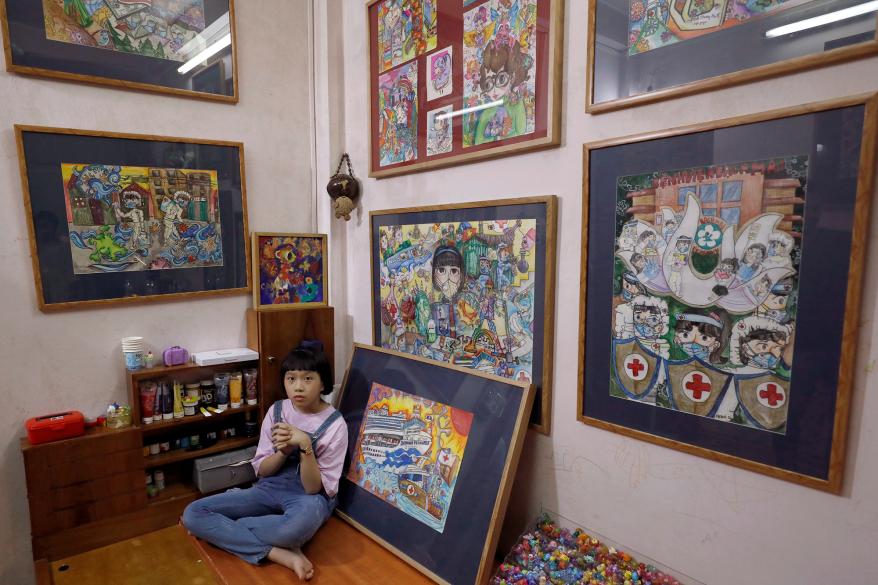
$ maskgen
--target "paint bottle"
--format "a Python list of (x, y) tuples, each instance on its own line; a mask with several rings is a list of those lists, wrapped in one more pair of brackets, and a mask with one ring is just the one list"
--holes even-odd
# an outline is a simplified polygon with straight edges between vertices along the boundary
[(169, 382), (162, 382), (162, 420), (170, 420), (174, 418), (174, 404), (171, 386)]
[(231, 374), (229, 382), (229, 394), (230, 408), (239, 408), (243, 405), (242, 372), (235, 372)]
[(243, 370), (243, 375), (245, 390), (245, 397), (247, 405), (253, 405), (257, 404), (258, 394), (257, 382), (258, 376), (258, 370), (255, 368), (251, 368)]
[(183, 399), (183, 388), (181, 383), (177, 381), (173, 381), (173, 418), (183, 418), (184, 414), (182, 401)]
[(151, 424), (153, 421), (154, 408), (157, 389), (157, 384), (153, 381), (148, 381), (140, 384), (139, 389), (141, 401), (141, 418), (143, 424)]
[(204, 406), (210, 406), (215, 405), (215, 387), (213, 378), (200, 381), (201, 404)]
[(215, 387), (214, 394), (214, 398), (217, 408), (222, 411), (229, 407), (229, 397), (230, 374), (226, 373), (218, 372), (214, 374), (214, 383)]
[(154, 399), (153, 412), (153, 421), (157, 422), (162, 420), (162, 388), (161, 383), (156, 383), (156, 391)]
[(156, 470), (154, 473), (154, 485), (157, 490), (161, 491), (165, 489), (165, 479), (164, 474), (162, 470)]

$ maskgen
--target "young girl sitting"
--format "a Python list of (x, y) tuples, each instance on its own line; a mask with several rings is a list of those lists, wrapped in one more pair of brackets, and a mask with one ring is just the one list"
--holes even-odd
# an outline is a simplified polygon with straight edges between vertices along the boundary
[(193, 502), (184, 511), (183, 524), (194, 535), (255, 564), (266, 558), (292, 569), (302, 580), (313, 577), (313, 566), (300, 549), (328, 518), (336, 504), (336, 495), (347, 447), (347, 427), (339, 412), (320, 398), (332, 391), (333, 383), (329, 362), (319, 342), (304, 342), (286, 357), (281, 366), (282, 380), (288, 399), (278, 402), (265, 416), (255, 457), (251, 461), (259, 480), (249, 489), (234, 489)]

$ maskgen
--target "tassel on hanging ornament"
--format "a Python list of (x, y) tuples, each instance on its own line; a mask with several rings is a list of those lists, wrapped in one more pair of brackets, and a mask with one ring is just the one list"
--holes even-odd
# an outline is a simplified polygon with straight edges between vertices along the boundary
[[(331, 177), (327, 186), (327, 191), (333, 202), (332, 205), (336, 218), (343, 218), (349, 222), (351, 212), (356, 208), (357, 202), (360, 196), (360, 185), (358, 180), (354, 175), (349, 155), (345, 152), (341, 158), (335, 174)], [(348, 173), (341, 173), (342, 165), (347, 162)]]

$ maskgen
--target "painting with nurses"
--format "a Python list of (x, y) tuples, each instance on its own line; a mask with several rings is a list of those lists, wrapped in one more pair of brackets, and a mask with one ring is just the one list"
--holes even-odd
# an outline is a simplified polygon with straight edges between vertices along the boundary
[(379, 231), (380, 275), (380, 346), (527, 382), (533, 381), (533, 317), (536, 280), (536, 254), (537, 228), (535, 219), (498, 220), (381, 226)]
[(791, 387), (808, 165), (806, 155), (624, 176), (617, 179), (612, 347), (610, 392), (612, 396), (777, 433), (785, 433)]
[(74, 274), (95, 274), (113, 272), (223, 266), (223, 255), (217, 171), (91, 164), (62, 163), (61, 168), (71, 256)]

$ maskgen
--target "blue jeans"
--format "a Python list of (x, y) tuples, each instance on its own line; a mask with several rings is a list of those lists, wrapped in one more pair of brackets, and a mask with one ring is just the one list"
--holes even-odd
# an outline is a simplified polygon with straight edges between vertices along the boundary
[(184, 511), (183, 524), (194, 535), (237, 556), (250, 563), (256, 564), (266, 557), (272, 547), (292, 549), (299, 548), (311, 538), (332, 513), (336, 503), (336, 498), (328, 498), (324, 493), (306, 494), (294, 465), (287, 465), (276, 475), (260, 479), (253, 487), (246, 489), (234, 488), (226, 492), (193, 501)]

